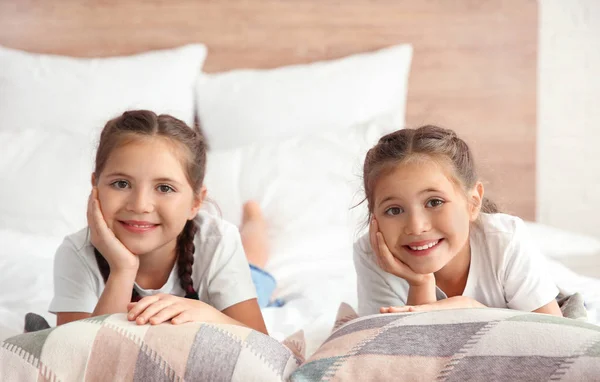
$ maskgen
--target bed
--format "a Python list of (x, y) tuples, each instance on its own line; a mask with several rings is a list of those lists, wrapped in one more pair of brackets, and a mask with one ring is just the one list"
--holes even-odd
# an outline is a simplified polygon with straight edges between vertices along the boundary
[[(0, 340), (22, 331), (25, 312), (43, 313), (53, 324), (55, 319), (46, 312), (52, 293), (52, 257), (63, 236), (85, 224), (84, 211), (94, 138), (103, 121), (123, 107), (144, 106), (171, 112), (190, 122), (197, 117), (212, 143), (207, 184), (224, 218), (239, 224), (239, 212), (244, 199), (258, 199), (269, 221), (273, 255), (268, 268), (279, 281), (278, 296), (288, 301), (284, 307), (263, 309), (270, 335), (280, 340), (302, 328), (307, 338), (307, 354), (311, 354), (330, 333), (340, 302), (356, 305), (355, 282), (350, 245), (360, 230), (364, 209), (349, 209), (357, 201), (360, 154), (386, 129), (432, 123), (454, 128), (472, 144), (488, 194), (507, 211), (532, 222), (535, 218), (537, 1), (528, 1), (366, 1), (338, 2), (304, 0), (291, 2), (251, 0), (242, 2), (179, 1), (142, 3), (128, 0), (118, 2), (36, 1), (0, 3), (0, 60), (13, 62), (0, 82), (0, 113), (5, 127), (0, 127), (2, 179), (24, 187), (0, 192)], [(600, 323), (600, 240), (529, 222), (532, 233), (551, 263), (551, 269), (561, 291), (584, 293), (591, 322)], [(60, 168), (61, 183), (70, 187), (46, 186), (57, 177), (47, 169)], [(303, 186), (305, 180), (313, 182), (310, 188)], [(118, 79), (121, 87), (109, 86)], [(302, 164), (309, 170), (296, 172)]]

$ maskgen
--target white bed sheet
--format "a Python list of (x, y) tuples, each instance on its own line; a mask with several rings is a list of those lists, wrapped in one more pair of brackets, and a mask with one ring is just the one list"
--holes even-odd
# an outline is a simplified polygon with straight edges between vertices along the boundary
[(55, 251), (62, 241), (62, 238), (48, 237), (23, 234), (16, 232), (4, 230), (0, 230), (0, 340), (23, 331), (24, 321), (24, 315), (28, 312), (34, 312), (42, 315), (47, 318), (50, 323), (55, 324), (55, 316), (47, 312), (48, 306), (53, 294), (53, 283), (52, 279), (53, 257)]
[[(350, 254), (347, 247), (340, 247), (345, 253), (332, 253), (330, 257), (316, 262), (314, 258), (308, 262), (299, 257), (297, 263), (278, 264), (275, 270), (276, 276), (286, 278), (278, 292), (281, 297), (286, 297), (288, 301), (284, 307), (263, 309), (263, 314), (269, 331), (273, 337), (280, 340), (302, 329), (307, 341), (307, 355), (312, 353), (328, 335), (333, 325), (340, 302), (345, 302), (356, 307), (356, 279)], [(19, 333), (23, 331), (23, 318), (28, 311), (44, 315), (51, 324), (55, 325), (55, 316), (46, 312), (53, 294), (52, 277), (53, 255), (62, 238), (27, 235), (0, 229), (0, 269), (2, 273), (0, 280), (0, 340)], [(560, 289), (567, 293), (579, 292), (583, 294), (587, 304), (591, 322), (600, 324), (600, 274), (595, 278), (582, 276), (571, 271), (558, 261), (550, 259), (550, 270)], [(580, 254), (584, 252), (577, 242), (571, 241), (570, 245), (574, 253)], [(600, 264), (600, 253), (586, 256)], [(557, 260), (568, 259), (570, 254), (566, 253)], [(582, 240), (582, 244), (589, 248), (589, 243)]]

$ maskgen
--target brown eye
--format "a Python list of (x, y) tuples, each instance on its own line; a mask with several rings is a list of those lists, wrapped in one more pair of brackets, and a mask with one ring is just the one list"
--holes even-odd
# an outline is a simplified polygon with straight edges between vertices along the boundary
[(400, 214), (403, 212), (402, 208), (398, 207), (391, 207), (385, 211), (385, 214), (391, 216), (395, 216)]
[(426, 205), (427, 207), (431, 207), (432, 208), (440, 206), (444, 204), (444, 201), (440, 199), (432, 199), (428, 201)]
[(120, 189), (124, 189), (128, 187), (129, 185), (129, 183), (127, 181), (123, 180), (119, 180), (112, 183), (110, 184), (115, 188)]
[(171, 186), (167, 185), (159, 185), (157, 188), (159, 192), (164, 193), (166, 193), (175, 192), (175, 191)]

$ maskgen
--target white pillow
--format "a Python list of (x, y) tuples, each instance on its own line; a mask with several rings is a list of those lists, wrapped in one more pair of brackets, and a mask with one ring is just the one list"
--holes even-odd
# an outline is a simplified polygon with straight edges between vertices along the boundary
[(9, 337), (23, 332), (25, 315), (30, 311), (44, 316), (53, 327), (56, 323), (56, 315), (48, 313), (48, 308), (53, 295), (53, 263), (54, 255), (63, 238), (26, 234), (0, 228), (0, 268), (2, 272), (0, 279), (0, 341)]
[(268, 139), (279, 139), (326, 130), (343, 129), (358, 123), (364, 123), (379, 115), (393, 112), (397, 125), (403, 125), (404, 120), (408, 78), (412, 53), (411, 45), (399, 45), (374, 52), (354, 55), (336, 60), (264, 70), (238, 70), (214, 74), (199, 74), (197, 89), (197, 108), (200, 122), (212, 148), (217, 149), (232, 148), (244, 145), (263, 142)]
[(86, 224), (86, 202), (91, 189), (91, 174), (93, 170), (94, 150), (95, 145), (85, 136), (65, 131), (29, 129), (21, 131), (0, 131), (0, 140), (2, 147), (0, 151), (0, 184), (4, 185), (0, 190), (0, 229), (10, 229), (24, 233), (63, 236), (83, 228)]
[(580, 233), (573, 232), (535, 222), (526, 222), (527, 228), (531, 236), (539, 246), (542, 253), (548, 257), (560, 260), (562, 258), (578, 255), (593, 255), (600, 254), (600, 239), (595, 237)]
[(203, 65), (206, 55), (206, 47), (200, 43), (174, 49), (155, 51), (124, 57), (96, 58), (78, 58), (31, 53), (0, 47), (0, 131), (14, 131), (32, 128), (49, 131), (66, 131), (86, 134), (97, 133), (110, 118), (120, 115), (124, 110), (143, 108), (160, 113), (168, 113), (189, 123), (194, 121), (194, 92), (195, 80)]
[(539, 246), (541, 253), (554, 260), (558, 261), (578, 274), (596, 278), (600, 278), (600, 239), (595, 237), (584, 234), (572, 232), (538, 223), (530, 222), (526, 222), (528, 229), (532, 238)]
[(0, 165), (0, 181), (5, 186), (0, 189), (0, 227), (35, 234), (65, 235), (85, 226), (86, 199), (89, 192), (94, 153), (101, 129), (107, 121), (128, 109), (145, 108), (160, 113), (169, 113), (191, 124), (194, 117), (194, 88), (197, 75), (203, 64), (206, 54), (205, 45), (197, 44), (169, 50), (156, 51), (125, 57), (87, 59), (35, 54), (0, 47)]
[(368, 123), (359, 125), (339, 131), (331, 131), (292, 138), (278, 142), (251, 145), (229, 150), (216, 150), (209, 152), (205, 183), (208, 189), (208, 196), (219, 208), (224, 219), (239, 225), (242, 206), (246, 200), (256, 200), (261, 206), (269, 226), (269, 236), (271, 247), (271, 257), (267, 267), (279, 282), (279, 295), (301, 294), (314, 279), (325, 277), (344, 277), (349, 273), (354, 274), (352, 259), (352, 245), (361, 225), (367, 218), (366, 202), (355, 208), (350, 208), (362, 200), (362, 166), (367, 150), (372, 147), (383, 134), (398, 128), (393, 122), (393, 115)]

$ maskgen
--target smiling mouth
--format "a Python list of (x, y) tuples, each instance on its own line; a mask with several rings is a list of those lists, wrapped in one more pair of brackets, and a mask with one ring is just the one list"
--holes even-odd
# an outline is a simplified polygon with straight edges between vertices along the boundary
[(443, 238), (441, 239), (435, 240), (418, 246), (410, 245), (403, 245), (403, 246), (407, 251), (408, 252), (414, 255), (420, 256), (421, 255), (425, 255), (429, 253), (437, 247), (444, 239)]
[(156, 226), (156, 224), (145, 224), (127, 223), (129, 222), (122, 221), (123, 224), (134, 227), (139, 228), (150, 228)]
[(143, 233), (151, 231), (160, 225), (148, 222), (134, 221), (120, 221), (119, 219), (119, 223), (123, 226), (123, 228), (130, 232), (135, 233)]
[(410, 249), (415, 250), (425, 250), (433, 247), (438, 244), (440, 240), (436, 240), (434, 241), (424, 245), (418, 246), (413, 246), (407, 245)]

